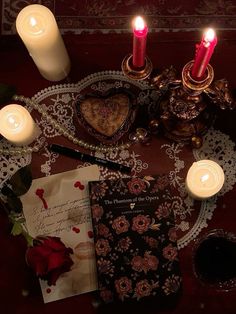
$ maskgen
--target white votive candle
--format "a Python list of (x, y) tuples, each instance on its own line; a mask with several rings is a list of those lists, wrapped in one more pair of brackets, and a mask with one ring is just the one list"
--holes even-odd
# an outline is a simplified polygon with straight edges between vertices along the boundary
[(62, 38), (60, 33), (53, 13), (45, 6), (37, 4), (29, 5), (22, 9), (18, 15), (16, 21), (16, 28), (18, 33), (28, 50), (42, 76), (50, 81), (58, 81), (64, 79), (68, 74), (70, 70), (70, 60)]
[(205, 199), (211, 197), (220, 191), (224, 183), (225, 178), (223, 170), (220, 165), (215, 162), (211, 160), (202, 160), (193, 163), (189, 170), (187, 174), (186, 181), (186, 188), (189, 195), (195, 199)]
[(29, 112), (23, 106), (16, 104), (7, 105), (0, 110), (0, 134), (8, 140), (16, 145), (27, 145), (33, 142), (34, 139), (41, 133), (39, 128), (38, 128)]

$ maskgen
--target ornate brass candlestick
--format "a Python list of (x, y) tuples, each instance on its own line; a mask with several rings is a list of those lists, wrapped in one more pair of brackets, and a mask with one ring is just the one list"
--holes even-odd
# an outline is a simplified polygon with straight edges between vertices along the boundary
[(123, 59), (121, 67), (124, 74), (125, 75), (131, 79), (136, 80), (143, 80), (149, 77), (153, 69), (152, 63), (150, 59), (146, 56), (145, 59), (145, 63), (144, 67), (138, 68), (133, 67), (132, 60), (132, 54), (129, 54)]
[(165, 135), (169, 138), (176, 141), (192, 142), (197, 147), (201, 146), (202, 142), (202, 136), (213, 123), (215, 116), (214, 104), (218, 106), (222, 109), (228, 108), (232, 109), (234, 106), (233, 100), (228, 87), (228, 82), (224, 79), (213, 82), (214, 76), (214, 72), (212, 66), (208, 64), (205, 77), (202, 81), (195, 81), (191, 76), (191, 69), (194, 61), (191, 61), (185, 65), (182, 71), (182, 80), (178, 80), (176, 77), (176, 70), (172, 67), (166, 69), (152, 80), (153, 85), (157, 90), (159, 94), (159, 102), (157, 110), (157, 117), (159, 117)]

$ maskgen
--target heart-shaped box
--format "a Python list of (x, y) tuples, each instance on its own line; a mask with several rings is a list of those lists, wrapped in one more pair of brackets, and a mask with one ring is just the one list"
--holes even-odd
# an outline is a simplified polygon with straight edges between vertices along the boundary
[(97, 139), (101, 142), (107, 144), (111, 144), (120, 139), (129, 129), (135, 118), (136, 114), (137, 104), (136, 97), (128, 89), (122, 88), (113, 88), (103, 93), (99, 92), (78, 97), (74, 103), (75, 116), (75, 122), (84, 127), (84, 128), (89, 134)]

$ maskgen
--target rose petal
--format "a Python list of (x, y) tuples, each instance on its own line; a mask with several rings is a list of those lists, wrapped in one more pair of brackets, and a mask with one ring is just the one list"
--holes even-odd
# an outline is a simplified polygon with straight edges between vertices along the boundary
[(47, 265), (45, 261), (44, 261), (37, 263), (35, 266), (35, 272), (37, 276), (42, 276), (46, 274), (47, 272)]
[(63, 255), (59, 253), (55, 252), (53, 252), (50, 256), (48, 260), (48, 271), (50, 271), (57, 268), (62, 266), (66, 261), (68, 257), (65, 257), (63, 253)]
[(34, 250), (35, 254), (37, 254), (41, 256), (46, 257), (46, 258), (51, 254), (52, 250), (51, 248), (46, 246), (47, 245), (42, 245), (38, 246), (31, 248)]
[(73, 252), (72, 248), (68, 247), (70, 248), (66, 248), (65, 253), (65, 254), (69, 255), (74, 253)]
[(53, 271), (49, 273), (48, 272), (47, 278), (47, 282), (49, 286), (57, 284), (56, 283), (56, 282), (60, 276), (63, 272), (59, 269), (57, 269)]
[(60, 276), (62, 274), (66, 272), (70, 271), (70, 269), (73, 263), (72, 260), (68, 260), (59, 268), (55, 269), (50, 272), (48, 272), (47, 279), (48, 285), (55, 285), (57, 280)]
[(37, 237), (35, 243), (34, 241), (35, 246), (28, 249), (26, 253), (26, 260), (29, 265), (36, 273), (41, 279), (47, 280), (49, 285), (55, 284), (59, 276), (63, 273), (69, 271), (73, 263), (73, 262), (69, 255), (73, 253), (73, 251), (71, 248), (67, 248), (63, 243), (58, 237)]
[(35, 271), (37, 275), (41, 275), (46, 273), (47, 271), (47, 259), (46, 259), (42, 256), (38, 254), (38, 252), (33, 249), (35, 248), (29, 248), (26, 253), (26, 260), (29, 266)]
[(60, 238), (56, 237), (47, 237), (45, 241), (44, 240), (44, 245), (45, 245), (54, 250), (61, 251), (59, 250), (63, 250), (65, 249), (65, 245), (61, 242)]

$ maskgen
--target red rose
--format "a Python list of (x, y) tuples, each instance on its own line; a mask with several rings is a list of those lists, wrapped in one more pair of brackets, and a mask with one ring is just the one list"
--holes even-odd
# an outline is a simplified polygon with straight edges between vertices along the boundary
[(73, 250), (70, 248), (66, 248), (65, 246), (58, 237), (37, 237), (34, 241), (34, 247), (29, 247), (26, 253), (26, 260), (28, 264), (36, 273), (38, 277), (44, 280), (47, 280), (49, 286), (51, 285), (55, 285), (57, 280), (62, 273), (69, 271), (73, 263), (73, 262), (69, 255), (73, 253)]

